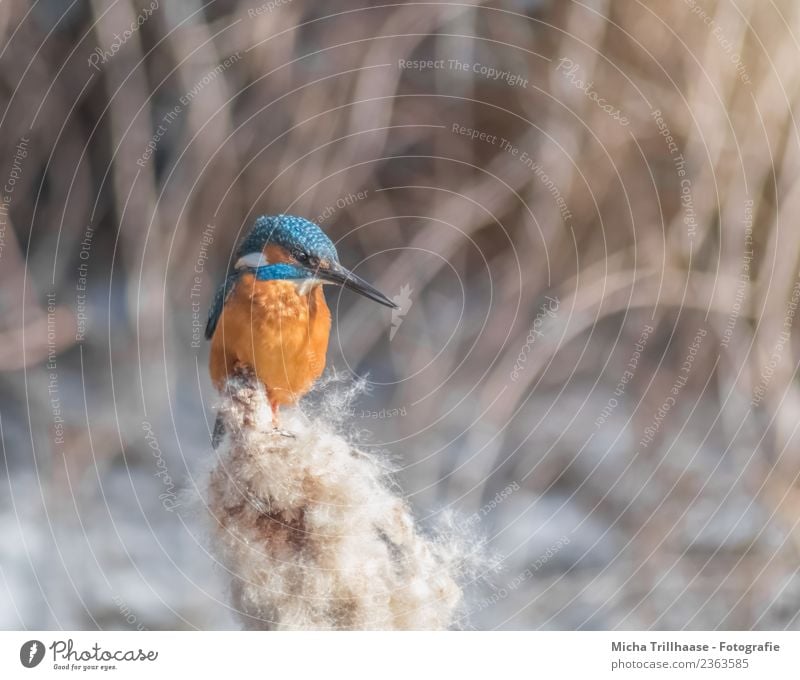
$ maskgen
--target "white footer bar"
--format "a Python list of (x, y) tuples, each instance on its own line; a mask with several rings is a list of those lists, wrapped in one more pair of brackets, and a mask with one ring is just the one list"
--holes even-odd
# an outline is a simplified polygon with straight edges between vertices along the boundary
[(317, 678), (346, 676), (350, 680), (420, 680), (452, 678), (459, 680), (506, 678), (578, 677), (589, 678), (661, 677), (688, 678), (714, 677), (797, 678), (800, 666), (800, 633), (732, 632), (650, 633), (636, 632), (493, 632), (401, 633), (379, 632), (330, 633), (322, 632), (273, 633), (238, 632), (63, 632), (31, 631), (0, 633), (0, 678), (99, 676), (119, 678), (185, 678), (187, 672), (226, 680), (240, 677)]

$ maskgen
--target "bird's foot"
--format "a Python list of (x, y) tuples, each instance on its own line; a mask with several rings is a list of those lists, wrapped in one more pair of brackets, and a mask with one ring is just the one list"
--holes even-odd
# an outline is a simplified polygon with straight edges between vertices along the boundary
[(270, 402), (270, 406), (272, 414), (272, 434), (275, 436), (281, 436), (295, 439), (296, 435), (289, 431), (281, 428), (281, 420), (279, 412), (279, 405), (277, 400), (271, 397)]

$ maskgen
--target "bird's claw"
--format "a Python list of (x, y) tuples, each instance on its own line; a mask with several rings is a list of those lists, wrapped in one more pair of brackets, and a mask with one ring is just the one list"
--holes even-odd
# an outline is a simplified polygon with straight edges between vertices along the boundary
[(294, 439), (297, 438), (295, 434), (287, 430), (273, 426), (272, 433), (275, 436), (281, 436)]

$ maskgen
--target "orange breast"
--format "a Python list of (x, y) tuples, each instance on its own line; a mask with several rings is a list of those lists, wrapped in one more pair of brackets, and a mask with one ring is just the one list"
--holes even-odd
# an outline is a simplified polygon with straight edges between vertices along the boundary
[(259, 281), (250, 273), (240, 278), (224, 307), (211, 344), (210, 371), (213, 383), (220, 390), (238, 362), (250, 366), (266, 387), (270, 401), (277, 404), (292, 404), (308, 391), (324, 370), (331, 320), (321, 287), (316, 285), (307, 295), (300, 295), (294, 283), (287, 281)]

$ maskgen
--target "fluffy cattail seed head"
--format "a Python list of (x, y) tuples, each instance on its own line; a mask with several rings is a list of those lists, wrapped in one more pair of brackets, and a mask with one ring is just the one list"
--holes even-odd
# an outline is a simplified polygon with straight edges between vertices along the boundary
[(390, 488), (386, 468), (375, 458), (356, 449), (321, 422), (309, 422), (295, 414), (283, 423), (294, 437), (273, 432), (268, 402), (262, 388), (246, 376), (231, 379), (221, 411), (228, 433), (219, 450), (219, 460), (210, 477), (206, 499), (212, 518), (212, 548), (231, 578), (231, 602), (246, 628), (265, 629), (445, 629), (452, 625), (463, 596), (458, 580), (469, 547), (454, 537), (425, 535), (417, 528), (407, 503)]

